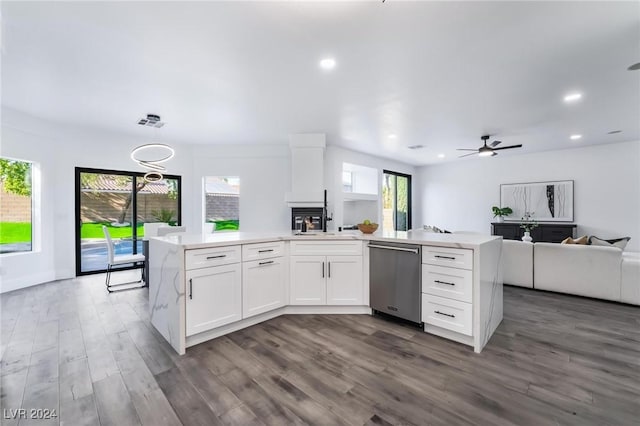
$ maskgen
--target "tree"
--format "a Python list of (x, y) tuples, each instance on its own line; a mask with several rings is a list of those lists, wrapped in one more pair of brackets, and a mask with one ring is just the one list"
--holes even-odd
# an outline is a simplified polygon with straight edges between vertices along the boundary
[(31, 185), (31, 163), (16, 160), (0, 159), (0, 181), (2, 181), (5, 192), (21, 195), (30, 196), (32, 188)]

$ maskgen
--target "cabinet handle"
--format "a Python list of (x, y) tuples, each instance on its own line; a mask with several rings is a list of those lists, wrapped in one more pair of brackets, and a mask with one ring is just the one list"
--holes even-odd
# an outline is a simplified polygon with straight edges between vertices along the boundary
[(269, 264), (273, 264), (274, 262), (273, 260), (269, 260), (271, 261), (259, 262), (259, 264), (260, 266)]
[(192, 283), (192, 279), (189, 279), (189, 298), (192, 299), (193, 299), (193, 294)]
[(434, 280), (435, 283), (448, 285), (455, 286), (455, 283), (446, 282), (438, 280)]
[(258, 253), (261, 253), (272, 252), (275, 250), (273, 249), (265, 249), (263, 250), (258, 250)]
[(331, 278), (331, 265), (330, 267), (331, 263), (329, 261), (328, 264), (328, 278)]
[(454, 260), (457, 258), (448, 256), (435, 255), (434, 257), (437, 258), (450, 260)]
[(451, 314), (444, 313), (439, 311), (434, 311), (434, 313), (445, 316), (453, 318), (455, 318), (455, 315)]
[(218, 255), (214, 256), (207, 256), (206, 258), (207, 260), (219, 258), (223, 258), (227, 256), (225, 255)]
[(325, 262), (322, 262), (322, 278), (325, 278)]

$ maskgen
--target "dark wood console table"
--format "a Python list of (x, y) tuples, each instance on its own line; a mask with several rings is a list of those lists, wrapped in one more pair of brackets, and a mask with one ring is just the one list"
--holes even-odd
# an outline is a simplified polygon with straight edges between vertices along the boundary
[[(539, 223), (538, 226), (531, 231), (531, 236), (534, 242), (544, 242), (559, 243), (568, 237), (575, 238), (575, 234), (576, 224), (566, 223)], [(500, 222), (491, 223), (492, 227), (492, 235), (501, 235), (503, 239), (520, 240), (524, 233), (524, 229), (520, 228), (520, 222)]]

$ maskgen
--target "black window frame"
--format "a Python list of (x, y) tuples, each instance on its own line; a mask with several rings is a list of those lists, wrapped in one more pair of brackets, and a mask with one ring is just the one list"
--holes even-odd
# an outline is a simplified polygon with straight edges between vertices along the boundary
[(395, 196), (394, 204), (395, 206), (393, 218), (394, 222), (394, 230), (398, 232), (397, 225), (397, 198), (398, 190), (397, 177), (407, 178), (407, 220), (407, 230), (411, 230), (413, 228), (412, 221), (412, 175), (394, 171), (383, 169), (383, 174), (386, 174), (396, 176), (394, 192)]

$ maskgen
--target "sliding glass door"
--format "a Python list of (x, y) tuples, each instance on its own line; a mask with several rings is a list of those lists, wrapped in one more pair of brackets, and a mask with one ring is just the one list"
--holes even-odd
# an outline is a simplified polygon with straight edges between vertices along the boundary
[(114, 241), (116, 254), (142, 253), (142, 239), (144, 235), (144, 223), (153, 222), (164, 222), (174, 225), (181, 222), (180, 176), (165, 176), (163, 180), (155, 182), (148, 182), (143, 179), (143, 173), (122, 171), (76, 168), (76, 237), (76, 275), (105, 272), (107, 263), (107, 247), (102, 227), (106, 226), (111, 237)]
[(406, 231), (412, 228), (411, 207), (411, 176), (393, 171), (384, 170), (382, 194), (383, 194), (383, 231), (388, 231), (392, 230), (399, 231)]

